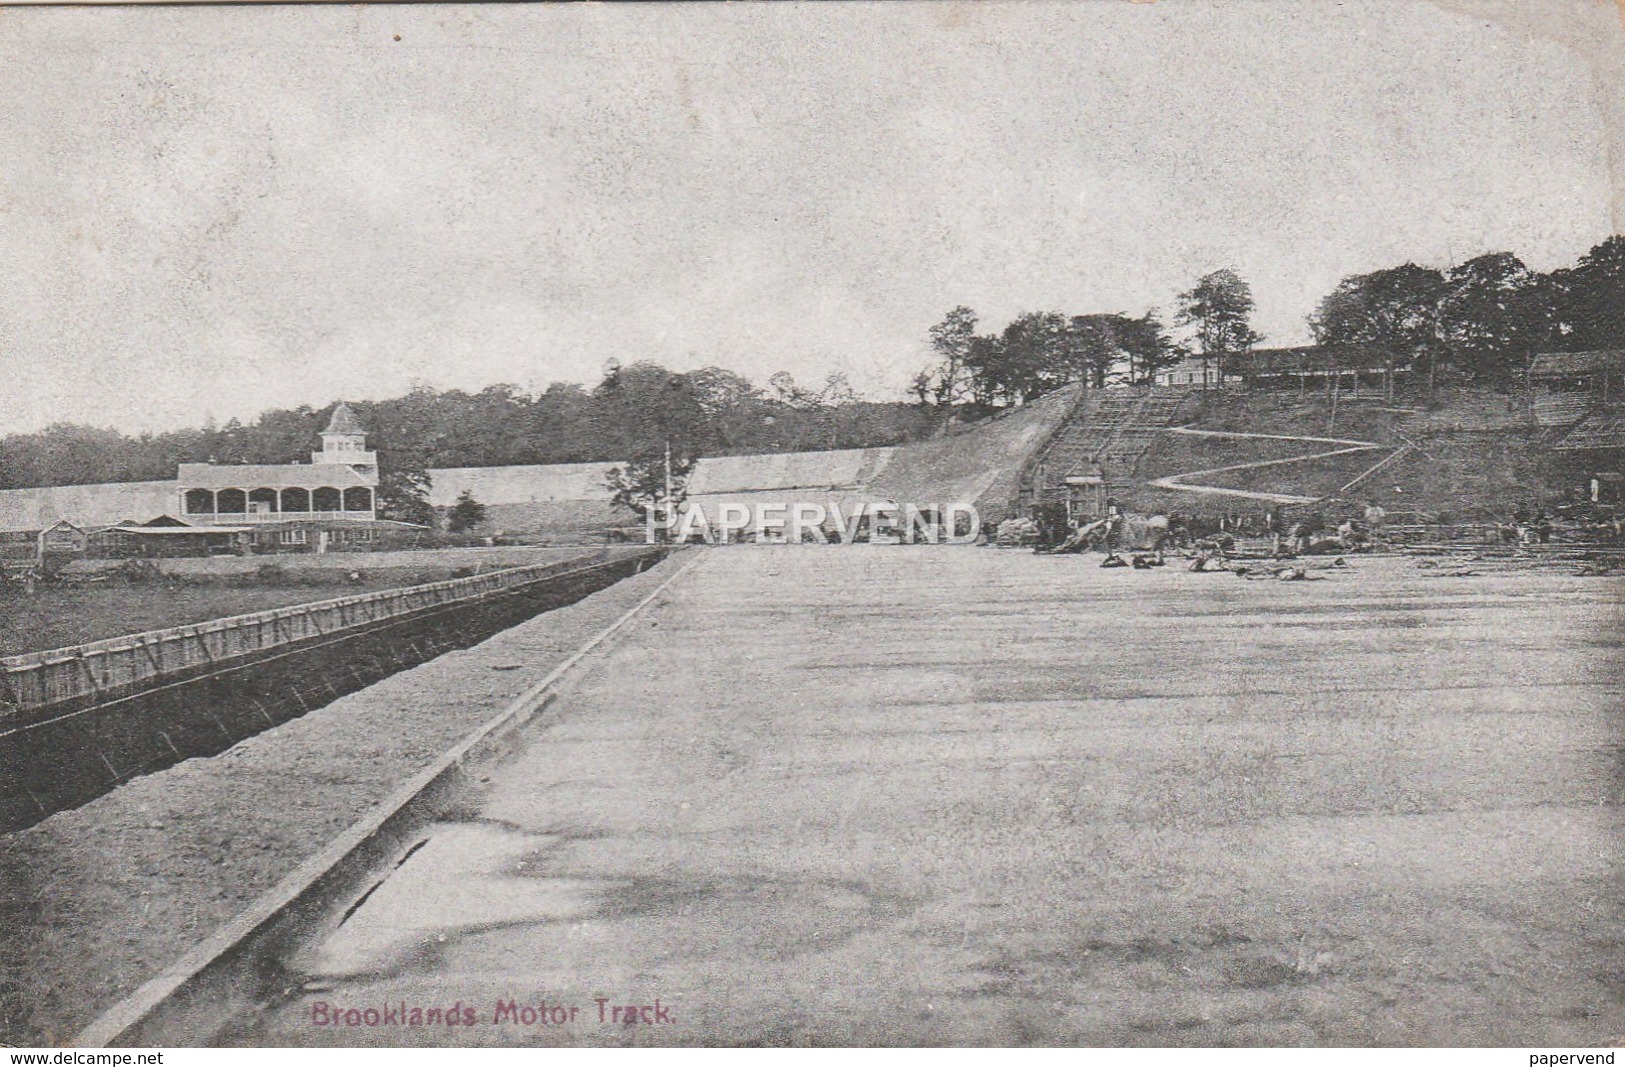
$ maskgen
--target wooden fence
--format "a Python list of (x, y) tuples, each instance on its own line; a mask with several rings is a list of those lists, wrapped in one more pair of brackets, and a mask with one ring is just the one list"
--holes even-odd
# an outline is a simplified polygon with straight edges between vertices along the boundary
[(537, 582), (609, 568), (641, 559), (640, 567), (663, 553), (658, 548), (587, 563), (577, 559), (505, 569), (486, 574), (321, 601), (113, 638), (67, 648), (0, 658), (0, 732), (37, 709), (61, 705), (89, 705), (148, 689), (164, 680), (261, 655), (285, 645), (328, 636), (441, 607), (504, 595)]

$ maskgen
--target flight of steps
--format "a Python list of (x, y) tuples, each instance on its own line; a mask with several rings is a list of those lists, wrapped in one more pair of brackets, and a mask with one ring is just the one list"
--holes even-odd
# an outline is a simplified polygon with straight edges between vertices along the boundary
[(1022, 489), (1024, 501), (1044, 500), (1065, 492), (1066, 477), (1101, 472), (1105, 478), (1108, 495), (1117, 494), (1133, 486), (1133, 469), (1161, 431), (1177, 421), (1190, 397), (1188, 390), (1156, 390), (1088, 391), (1067, 421), (1024, 471)]
[(1131, 471), (1140, 458), (1147, 452), (1159, 433), (1171, 424), (1184, 406), (1186, 397), (1182, 395), (1150, 394), (1143, 398), (1129, 420), (1119, 425), (1115, 433), (1097, 452), (1095, 458), (1105, 469)]
[(1561, 438), (1554, 446), (1561, 451), (1568, 451), (1588, 449), (1619, 448), (1625, 440), (1625, 414), (1618, 411), (1597, 411), (1588, 415)]
[(1533, 404), (1534, 421), (1541, 427), (1571, 426), (1581, 421), (1591, 411), (1594, 401), (1588, 393), (1554, 393), (1535, 397)]

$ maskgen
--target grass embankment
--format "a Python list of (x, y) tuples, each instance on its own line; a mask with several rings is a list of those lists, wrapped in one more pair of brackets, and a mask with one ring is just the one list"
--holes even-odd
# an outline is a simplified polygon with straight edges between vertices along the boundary
[[(1584, 481), (1578, 466), (1547, 448), (1549, 432), (1530, 427), (1516, 398), (1488, 390), (1441, 390), (1438, 404), (1429, 410), (1404, 397), (1391, 404), (1363, 401), (1340, 404), (1335, 420), (1323, 395), (1306, 399), (1293, 394), (1215, 397), (1191, 429), (1367, 440), (1395, 449), (1410, 442), (1415, 448), (1348, 492), (1342, 507), (1353, 514), (1373, 500), (1399, 519), (1417, 518), (1429, 521), (1479, 521), (1504, 518), (1519, 504), (1548, 503)], [(1233, 440), (1165, 434), (1141, 462), (1136, 477), (1142, 480), (1335, 448), (1306, 443)], [(1332, 495), (1389, 453), (1368, 451), (1200, 477), (1199, 483), (1218, 487), (1319, 497)], [(1135, 508), (1215, 514), (1266, 506), (1261, 502), (1141, 487), (1132, 498)]]
[(506, 567), (547, 563), (589, 554), (593, 550), (448, 550), (438, 563), (433, 552), (308, 556), (158, 560), (162, 574), (147, 580), (129, 580), (117, 570), (118, 564), (75, 564), (81, 579), (111, 567), (104, 580), (40, 583), (30, 595), (21, 583), (0, 583), (0, 657), (71, 646), (124, 635), (364, 593), (428, 583)]
[(1147, 480), (1240, 464), (1279, 460), (1336, 449), (1338, 445), (1263, 439), (1217, 438), (1166, 432), (1157, 439), (1137, 467), (1137, 477)]

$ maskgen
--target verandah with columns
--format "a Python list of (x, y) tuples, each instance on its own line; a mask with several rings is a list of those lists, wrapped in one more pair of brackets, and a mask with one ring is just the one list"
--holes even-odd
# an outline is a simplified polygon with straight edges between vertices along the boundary
[(248, 489), (233, 487), (214, 489), (197, 487), (183, 492), (183, 513), (190, 518), (207, 522), (213, 516), (228, 517), (231, 522), (253, 521), (254, 517), (277, 516), (296, 516), (300, 518), (373, 518), (376, 502), (372, 488), (367, 486), (334, 487), (319, 486), (314, 488), (294, 487), (281, 488), (263, 487)]
[(321, 431), (322, 450), (311, 454), (311, 463), (243, 464), (186, 463), (178, 466), (179, 513), (193, 525), (256, 525), (255, 542), (268, 538), (292, 545), (310, 542), (310, 523), (330, 522), (337, 525), (333, 531), (316, 530), (322, 546), (332, 540), (355, 540), (359, 530), (348, 529), (358, 523), (364, 526), (376, 523), (376, 490), (378, 475), (376, 455), (364, 448), (365, 432), (346, 404), (337, 405), (325, 430)]

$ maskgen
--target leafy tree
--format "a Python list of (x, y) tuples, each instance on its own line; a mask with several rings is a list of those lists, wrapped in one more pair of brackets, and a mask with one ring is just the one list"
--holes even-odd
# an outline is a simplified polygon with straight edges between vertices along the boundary
[(1250, 325), (1254, 304), (1249, 285), (1232, 269), (1222, 269), (1203, 276), (1192, 289), (1180, 294), (1177, 299), (1176, 323), (1193, 329), (1193, 343), (1203, 362), (1205, 379), (1210, 364), (1216, 365), (1219, 379), (1223, 381), (1226, 356), (1247, 350), (1263, 338)]
[(605, 477), (605, 485), (612, 491), (614, 504), (637, 513), (647, 523), (651, 517), (664, 518), (674, 516), (686, 497), (688, 482), (697, 463), (697, 455), (668, 455), (664, 449), (657, 452), (640, 454), (625, 465), (610, 468)]
[(958, 306), (948, 312), (944, 319), (929, 330), (930, 342), (939, 359), (937, 365), (921, 372), (916, 377), (913, 390), (923, 403), (928, 401), (940, 407), (946, 407), (969, 400), (972, 395), (972, 357), (978, 318), (973, 310), (965, 306)]
[[(1157, 369), (1183, 357), (1154, 310), (1136, 319), (1120, 313), (1096, 313), (1068, 316), (1053, 312), (1029, 312), (1017, 317), (996, 336), (983, 336), (968, 332), (975, 320), (953, 315), (936, 329), (936, 336), (952, 337), (956, 345), (963, 344), (963, 369), (967, 399), (979, 405), (1022, 403), (1073, 381), (1101, 389), (1114, 380), (1142, 381)], [(922, 404), (935, 401), (944, 371), (941, 367), (917, 374), (911, 390)]]
[(1105, 388), (1107, 379), (1124, 357), (1119, 331), (1123, 316), (1116, 314), (1089, 314), (1071, 317), (1067, 325), (1065, 345), (1065, 376), (1068, 381), (1082, 381), (1094, 388)]
[(997, 360), (989, 370), (997, 394), (1007, 402), (1022, 403), (1036, 398), (1066, 383), (1070, 378), (1068, 359), (1071, 349), (1068, 319), (1058, 312), (1029, 312), (1019, 316), (1003, 329), (996, 352)]
[(413, 454), (391, 450), (379, 452), (379, 481), (377, 492), (380, 517), (427, 527), (433, 526), (434, 511), (427, 498), (433, 480), (420, 460)]
[(447, 528), (450, 532), (457, 533), (468, 531), (480, 525), (486, 519), (486, 507), (475, 499), (470, 490), (464, 488), (447, 515)]
[(1117, 341), (1127, 360), (1129, 381), (1135, 383), (1151, 380), (1157, 371), (1179, 362), (1186, 354), (1173, 342), (1156, 309), (1151, 309), (1137, 319), (1119, 315), (1115, 327)]
[(1445, 276), (1443, 293), (1438, 306), (1437, 333), (1455, 365), (1478, 378), (1504, 383), (1513, 378), (1526, 362), (1529, 351), (1545, 346), (1554, 332), (1551, 285), (1510, 253), (1493, 253), (1474, 258), (1451, 269)]
[(829, 407), (843, 406), (857, 403), (858, 396), (845, 373), (835, 372), (826, 376), (814, 398), (818, 405)]
[(770, 447), (775, 420), (772, 416), (772, 407), (755, 384), (737, 373), (720, 368), (708, 367), (683, 375), (706, 424), (702, 447), (708, 453), (729, 453), (759, 451)]
[(593, 393), (594, 423), (599, 439), (616, 442), (627, 464), (609, 469), (605, 478), (616, 503), (647, 516), (657, 510), (672, 515), (689, 475), (711, 436), (706, 404), (718, 401), (717, 387), (730, 385), (713, 375), (702, 380), (703, 394), (690, 379), (648, 362), (639, 362), (623, 367), (613, 367)]
[(829, 374), (813, 397), (815, 419), (823, 449), (837, 448), (845, 428), (851, 421), (850, 416), (858, 402), (858, 397), (845, 374), (837, 372)]
[(1324, 345), (1366, 344), (1388, 353), (1391, 361), (1406, 356), (1427, 361), (1429, 397), (1434, 387), (1439, 350), (1439, 305), (1446, 290), (1444, 277), (1440, 271), (1411, 264), (1344, 278), (1332, 293), (1323, 299), (1309, 323), (1317, 342)]
[(1616, 235), (1608, 238), (1588, 251), (1573, 269), (1555, 271), (1553, 293), (1561, 347), (1570, 351), (1625, 348), (1625, 280), (1625, 236)]
[(663, 453), (668, 442), (679, 455), (699, 455), (708, 436), (706, 413), (689, 380), (651, 362), (641, 361), (612, 369), (592, 393), (592, 424), (595, 440), (615, 458), (634, 457)]
[(708, 367), (684, 375), (693, 396), (705, 415), (714, 420), (721, 420), (733, 411), (756, 404), (761, 400), (761, 390), (748, 379), (734, 372), (722, 368)]
[(908, 390), (911, 395), (915, 396), (918, 403), (924, 405), (932, 402), (937, 393), (935, 370), (928, 368), (917, 372), (911, 380)]
[(211, 461), (222, 464), (241, 464), (250, 462), (251, 458), (244, 426), (237, 418), (233, 417), (215, 434), (212, 442)]
[(1005, 377), (1004, 370), (1003, 341), (999, 335), (977, 335), (971, 339), (967, 357), (967, 361), (970, 371), (972, 401), (979, 406), (987, 407), (1008, 399), (1002, 383)]
[(583, 462), (605, 457), (595, 454), (593, 436), (590, 429), (591, 400), (587, 389), (576, 383), (551, 383), (541, 395), (533, 398), (523, 413), (521, 435), (524, 446), (525, 463)]
[(767, 383), (773, 397), (778, 403), (794, 409), (806, 408), (816, 403), (815, 393), (798, 385), (790, 373), (781, 371), (770, 376)]

